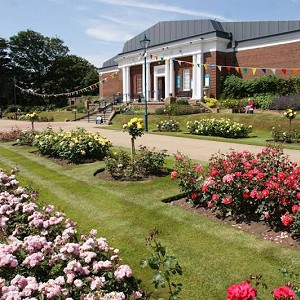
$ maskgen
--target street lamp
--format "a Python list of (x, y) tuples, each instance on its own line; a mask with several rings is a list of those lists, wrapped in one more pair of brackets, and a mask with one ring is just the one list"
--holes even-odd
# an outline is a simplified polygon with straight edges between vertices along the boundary
[(147, 61), (146, 63), (147, 55), (147, 49), (150, 43), (150, 39), (146, 37), (145, 33), (144, 36), (144, 37), (141, 41), (140, 39), (140, 43), (144, 51), (143, 50), (144, 62), (144, 102), (145, 107), (144, 110), (144, 118), (145, 128), (145, 132), (148, 132), (148, 120), (147, 95)]

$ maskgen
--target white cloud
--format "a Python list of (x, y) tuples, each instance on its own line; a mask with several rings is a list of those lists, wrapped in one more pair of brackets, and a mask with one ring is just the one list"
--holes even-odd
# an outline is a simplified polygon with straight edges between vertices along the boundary
[(124, 6), (137, 8), (141, 8), (155, 10), (165, 12), (169, 12), (180, 14), (193, 16), (214, 19), (218, 19), (224, 21), (230, 21), (229, 19), (220, 15), (217, 15), (213, 13), (202, 11), (191, 10), (180, 7), (179, 6), (167, 5), (159, 3), (147, 3), (139, 1), (117, 0), (97, 0), (98, 2), (103, 3), (120, 6)]
[(103, 41), (114, 42), (124, 42), (132, 38), (133, 36), (132, 34), (128, 33), (126, 29), (115, 28), (114, 26), (102, 25), (95, 26), (91, 27), (90, 27), (85, 30), (85, 31), (88, 35), (92, 37)]

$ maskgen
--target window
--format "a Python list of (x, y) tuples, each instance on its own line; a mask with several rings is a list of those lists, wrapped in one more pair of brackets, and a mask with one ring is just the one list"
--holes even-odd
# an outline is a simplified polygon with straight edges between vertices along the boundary
[(183, 90), (190, 90), (191, 88), (190, 72), (190, 69), (184, 69), (183, 72)]
[(142, 75), (138, 74), (140, 75), (136, 75), (136, 94), (141, 94), (143, 93), (142, 80)]

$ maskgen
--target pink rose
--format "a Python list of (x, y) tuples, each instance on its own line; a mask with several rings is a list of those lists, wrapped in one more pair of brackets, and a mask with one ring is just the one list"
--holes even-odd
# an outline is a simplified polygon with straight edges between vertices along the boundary
[(222, 202), (223, 204), (227, 205), (233, 202), (232, 196), (231, 198), (230, 196), (228, 197), (223, 199)]
[(275, 300), (285, 300), (296, 299), (296, 295), (292, 289), (290, 287), (286, 286), (282, 286), (273, 290), (273, 296)]
[(236, 285), (231, 285), (227, 290), (227, 300), (248, 300), (256, 298), (257, 292), (254, 288), (250, 286), (250, 282), (248, 281), (246, 281)]
[(293, 205), (292, 210), (293, 213), (297, 213), (299, 209), (299, 206), (297, 205)]
[(217, 202), (219, 198), (218, 194), (213, 194), (212, 196), (212, 200), (215, 202)]
[(172, 172), (171, 173), (171, 177), (172, 179), (176, 179), (178, 174), (178, 172), (174, 171)]
[(203, 169), (202, 165), (196, 165), (195, 167), (195, 171), (200, 173), (200, 171), (201, 173)]

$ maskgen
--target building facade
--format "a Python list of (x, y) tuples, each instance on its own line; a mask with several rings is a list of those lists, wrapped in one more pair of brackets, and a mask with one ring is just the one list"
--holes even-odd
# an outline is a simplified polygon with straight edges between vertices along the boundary
[[(221, 84), (225, 77), (232, 73), (248, 80), (268, 73), (280, 76), (292, 76), (300, 74), (300, 21), (264, 21), (242, 22), (220, 22), (213, 20), (188, 20), (186, 21), (173, 21), (159, 22), (125, 43), (122, 52), (106, 62), (100, 70), (100, 97), (106, 98), (116, 95), (121, 95), (124, 102), (135, 101), (141, 101), (146, 92), (148, 101), (159, 101), (171, 95), (178, 97), (187, 97), (193, 99), (200, 99), (204, 96), (219, 98), (221, 91)], [(145, 73), (143, 50), (139, 42), (145, 35), (151, 40), (146, 52), (146, 71)]]

